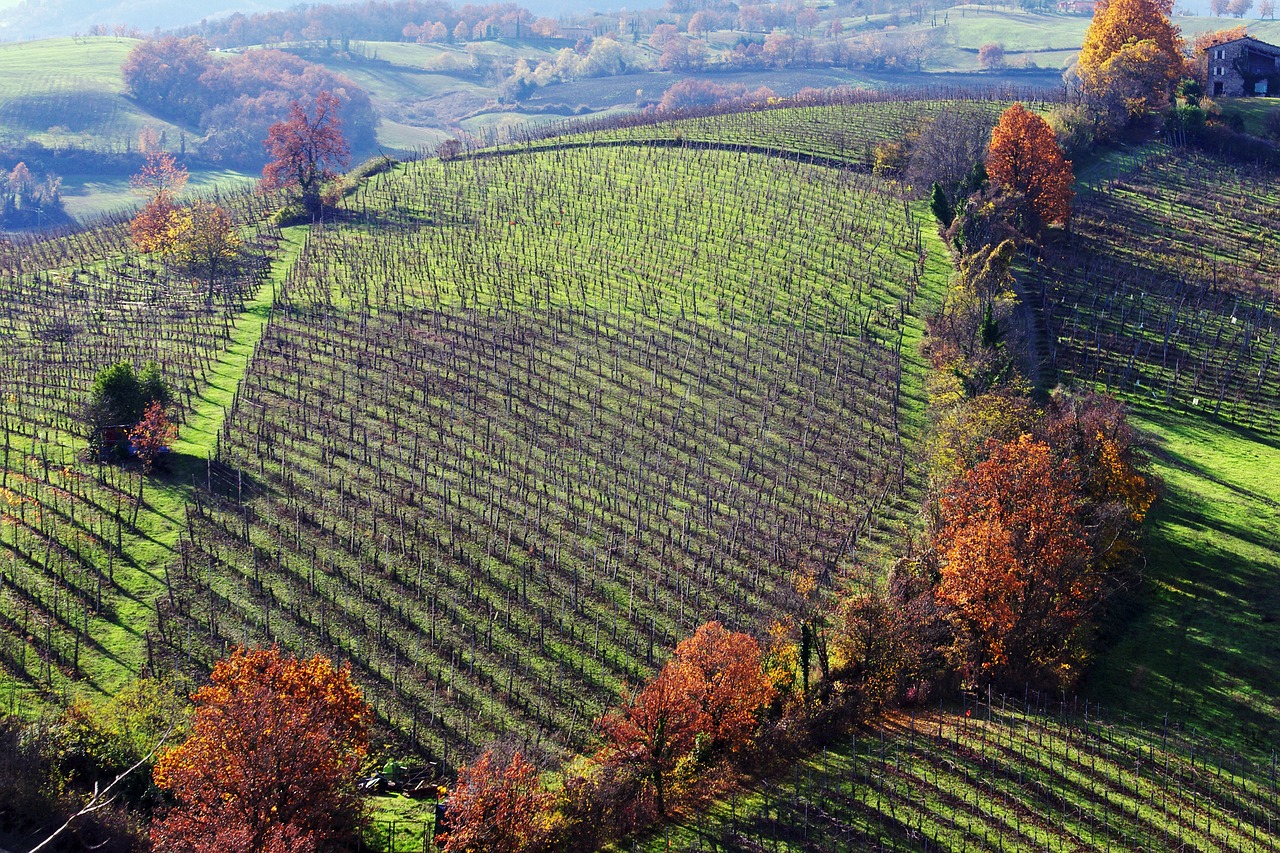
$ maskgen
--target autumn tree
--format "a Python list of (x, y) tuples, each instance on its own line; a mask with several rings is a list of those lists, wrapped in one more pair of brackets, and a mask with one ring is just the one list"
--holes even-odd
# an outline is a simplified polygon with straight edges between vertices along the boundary
[(1142, 117), (1167, 106), (1174, 86), (1185, 73), (1180, 30), (1168, 20), (1173, 0), (1105, 0), (1097, 5), (1092, 22), (1086, 34), (1075, 69), (1082, 92), (1097, 113), (1099, 122), (1105, 128), (1116, 129), (1132, 118)]
[(687, 670), (667, 665), (619, 711), (606, 716), (601, 722), (601, 726), (610, 743), (613, 761), (638, 767), (653, 787), (658, 815), (666, 815), (666, 796), (669, 778), (678, 761), (693, 749), (697, 736), (705, 728), (701, 709), (694, 697), (695, 687)]
[(1068, 219), (1071, 209), (1073, 175), (1070, 161), (1066, 160), (1047, 121), (1017, 103), (1004, 112), (993, 130), (987, 154), (986, 169), (990, 181), (1007, 192), (1021, 195), (1039, 220), (1046, 223), (1060, 223)]
[(142, 169), (129, 180), (133, 191), (148, 200), (130, 222), (130, 237), (135, 246), (144, 253), (165, 253), (172, 250), (184, 226), (182, 210), (176, 199), (186, 185), (189, 177), (186, 168), (177, 163), (171, 152), (153, 151), (148, 154)]
[(704, 732), (710, 736), (715, 744), (731, 751), (737, 751), (748, 743), (758, 724), (757, 712), (772, 702), (774, 690), (762, 671), (760, 646), (755, 639), (745, 633), (728, 631), (721, 623), (714, 621), (700, 626), (695, 633), (677, 645), (669, 665), (684, 671), (693, 700), (697, 703)]
[(986, 43), (979, 48), (978, 59), (981, 68), (989, 70), (1003, 68), (1005, 63), (1005, 51), (1003, 45), (999, 43)]
[(316, 95), (309, 112), (298, 101), (292, 102), (288, 119), (270, 126), (266, 143), (271, 159), (262, 172), (266, 188), (298, 188), (303, 206), (314, 218), (322, 207), (321, 191), (323, 184), (336, 176), (338, 169), (347, 165), (350, 158), (350, 150), (342, 131), (342, 121), (338, 113), (340, 100), (331, 91), (320, 91)]
[(542, 787), (537, 769), (516, 752), (505, 766), (496, 761), (492, 751), (487, 751), (478, 760), (459, 769), (457, 782), (447, 799), (449, 830), (444, 849), (448, 853), (523, 853), (545, 847), (548, 835), (548, 813), (551, 797)]
[(198, 200), (177, 217), (171, 249), (174, 259), (189, 272), (202, 278), (205, 283), (206, 305), (212, 306), (217, 280), (233, 269), (240, 255), (241, 241), (230, 215), (220, 205)]
[(149, 473), (163, 453), (167, 452), (177, 438), (178, 433), (177, 426), (171, 423), (162, 405), (158, 402), (153, 401), (147, 407), (142, 418), (129, 433), (129, 441), (138, 457), (143, 462), (144, 470)]
[(1106, 584), (1117, 587), (1129, 580), (1128, 571), (1136, 556), (1138, 531), (1157, 495), (1157, 484), (1142, 471), (1136, 436), (1128, 422), (1126, 408), (1113, 398), (1094, 393), (1070, 394), (1059, 391), (1050, 398), (1045, 417), (1044, 434), (1058, 456), (1071, 468), (1081, 487), (1083, 500), (1080, 513), (1083, 526)]
[(1015, 441), (994, 445), (988, 458), (973, 467), (947, 490), (939, 501), (939, 521), (935, 542), (942, 567), (936, 595), (950, 609), (956, 633), (958, 661), (970, 679), (1014, 683), (1030, 680), (1065, 685), (1072, 683), (1080, 653), (1079, 634), (1098, 598), (1100, 586), (1077, 513), (1079, 484), (1070, 466), (1057, 460), (1048, 445), (1025, 434)]
[(195, 692), (191, 734), (183, 744), (163, 754), (153, 774), (157, 786), (170, 794), (174, 802), (152, 825), (152, 841), (158, 849), (171, 853), (334, 853), (354, 849), (363, 821), (361, 802), (353, 779), (367, 747), (371, 711), (351, 679), (348, 667), (337, 668), (321, 655), (300, 661), (275, 649), (239, 649), (216, 665), (207, 685)]

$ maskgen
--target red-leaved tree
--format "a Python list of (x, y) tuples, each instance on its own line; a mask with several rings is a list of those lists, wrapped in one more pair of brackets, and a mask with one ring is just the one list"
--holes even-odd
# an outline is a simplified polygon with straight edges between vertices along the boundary
[(614, 760), (639, 767), (653, 787), (658, 815), (666, 815), (666, 795), (668, 780), (678, 761), (693, 749), (698, 734), (705, 730), (705, 720), (701, 709), (694, 698), (694, 686), (687, 671), (669, 664), (620, 711), (606, 716), (601, 724), (614, 752)]
[(143, 418), (130, 432), (128, 437), (138, 457), (143, 463), (145, 471), (150, 472), (158, 458), (171, 447), (178, 434), (177, 426), (170, 422), (162, 405), (157, 401), (152, 401), (146, 408)]
[(153, 773), (157, 786), (171, 795), (175, 802), (152, 825), (152, 841), (157, 849), (170, 853), (333, 853), (355, 849), (364, 818), (354, 778), (367, 747), (371, 712), (345, 666), (339, 669), (321, 655), (301, 660), (272, 649), (238, 650), (215, 666), (209, 682), (192, 696), (195, 708), (189, 739), (162, 756)]
[(443, 849), (449, 853), (522, 853), (543, 848), (547, 839), (547, 815), (552, 797), (541, 788), (538, 770), (517, 751), (505, 767), (494, 760), (490, 750), (476, 761), (459, 769), (457, 784), (448, 797), (449, 834)]
[(336, 176), (337, 170), (346, 166), (350, 159), (350, 148), (343, 134), (339, 97), (330, 91), (320, 91), (316, 95), (309, 112), (297, 100), (291, 104), (288, 118), (271, 126), (265, 143), (271, 159), (263, 169), (263, 183), (269, 189), (297, 187), (306, 210), (314, 216), (322, 209), (322, 185)]

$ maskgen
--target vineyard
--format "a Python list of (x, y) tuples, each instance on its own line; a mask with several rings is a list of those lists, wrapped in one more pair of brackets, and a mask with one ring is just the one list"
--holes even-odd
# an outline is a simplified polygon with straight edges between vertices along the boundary
[[(919, 523), (923, 316), (939, 302), (950, 264), (933, 223), (899, 183), (869, 175), (875, 149), (955, 107), (944, 102), (889, 99), (596, 126), (580, 137), (530, 136), (497, 149), (365, 170), (325, 222), (283, 231), (266, 223), (277, 198), (228, 196), (252, 261), (211, 308), (192, 283), (129, 251), (126, 225), (0, 244), (0, 431), (0, 707), (28, 715), (78, 696), (111, 694), (144, 671), (200, 676), (236, 643), (271, 643), (348, 662), (397, 752), (417, 754), (446, 772), (494, 741), (555, 760), (592, 747), (598, 717), (662, 664), (672, 646), (708, 619), (762, 636), (773, 620), (805, 609), (854, 565), (882, 566)], [(1127, 693), (1141, 722), (1087, 703), (968, 696), (963, 707), (895, 716), (650, 843), (691, 850), (1243, 849), (1275, 850), (1280, 813), (1275, 765), (1209, 747), (1216, 735), (1263, 756), (1276, 733), (1273, 437), (1277, 427), (1275, 187), (1273, 176), (1155, 147), (1082, 192), (1070, 229), (1020, 264), (1020, 287), (1044, 339), (1035, 343), (1061, 382), (1113, 391), (1130, 400), (1170, 492), (1153, 515), (1150, 577), (1159, 589), (1146, 619), (1152, 646), (1130, 638), (1123, 661), (1101, 661), (1116, 708)], [(175, 393), (183, 433), (163, 477), (97, 461), (87, 451), (82, 408), (96, 372), (117, 361), (157, 362)], [(971, 101), (958, 108), (986, 121), (1000, 104)]]
[(627, 116), (594, 122), (554, 125), (518, 133), (516, 140), (493, 150), (523, 151), (546, 146), (594, 146), (614, 144), (687, 144), (746, 150), (756, 150), (869, 170), (874, 166), (876, 145), (917, 134), (942, 114), (966, 116), (978, 124), (993, 125), (999, 113), (1017, 98), (1039, 105), (1049, 95), (1042, 89), (1022, 93), (998, 89), (980, 96), (963, 91), (928, 100), (909, 95), (854, 89), (838, 90), (809, 105), (795, 106), (780, 102), (777, 106), (674, 118), (648, 115)]
[(451, 762), (486, 741), (507, 736), (555, 750), (585, 746), (594, 719), (695, 626), (711, 618), (759, 629), (786, 610), (800, 572), (830, 578), (837, 567), (874, 551), (903, 519), (897, 499), (907, 470), (900, 430), (901, 342), (925, 267), (919, 228), (902, 200), (847, 172), (716, 151), (601, 148), (410, 166), (374, 178), (346, 201), (353, 223), (314, 231), (292, 272), (220, 438), (221, 498), (196, 505), (161, 631), (174, 647), (202, 664), (234, 642), (268, 637), (298, 648), (330, 648), (351, 661), (382, 718), (425, 752)]
[[(180, 521), (156, 512), (165, 490), (146, 483), (138, 473), (99, 463), (88, 455), (80, 410), (97, 370), (119, 361), (158, 363), (183, 412), (194, 412), (235, 331), (235, 318), (256, 295), (272, 237), (264, 232), (244, 277), (229, 284), (215, 310), (206, 310), (202, 296), (148, 263), (123, 253), (124, 229), (119, 225), (63, 237), (7, 244), (0, 258), (4, 296), (0, 431), (4, 433), (0, 493), (4, 501), (0, 541), (0, 661), (11, 680), (4, 701), (8, 711), (16, 710), (19, 689), (26, 703), (37, 694), (61, 698), (87, 690), (111, 694), (145, 668), (150, 644), (146, 626), (154, 620), (153, 600), (162, 589), (164, 537), (175, 536)], [(237, 214), (246, 222), (262, 216), (248, 196), (238, 198)]]
[(1084, 382), (1165, 405), (1190, 406), (1241, 424), (1274, 433), (1278, 426), (1276, 389), (1280, 387), (1280, 332), (1276, 289), (1280, 268), (1274, 249), (1275, 210), (1280, 199), (1273, 176), (1225, 166), (1203, 155), (1167, 153), (1105, 190), (1085, 195), (1073, 222), (1074, 237), (1048, 254), (1038, 266), (1029, 290), (1040, 293), (1055, 364), (1063, 379)]
[(697, 851), (820, 851), (836, 849), (879, 851), (928, 851), (1107, 850), (1272, 851), (1280, 847), (1280, 792), (1274, 760), (1260, 762), (1212, 748), (1193, 732), (1165, 723), (1149, 730), (1081, 700), (1062, 702), (1042, 697), (994, 697), (970, 695), (962, 708), (913, 714), (903, 712), (795, 764), (790, 772), (719, 805), (714, 811), (626, 849)]

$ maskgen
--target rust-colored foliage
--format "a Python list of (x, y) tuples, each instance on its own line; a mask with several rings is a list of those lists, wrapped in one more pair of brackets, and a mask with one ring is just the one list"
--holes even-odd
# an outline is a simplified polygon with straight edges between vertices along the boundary
[(265, 144), (269, 151), (270, 161), (263, 169), (263, 183), (268, 188), (299, 188), (304, 206), (314, 215), (321, 207), (321, 186), (336, 175), (336, 170), (349, 162), (350, 150), (342, 130), (339, 97), (330, 91), (321, 91), (316, 94), (309, 113), (297, 100), (291, 104), (288, 118), (271, 126)]
[(678, 760), (693, 749), (698, 734), (705, 729), (703, 712), (694, 698), (695, 685), (691, 681), (688, 671), (668, 664), (621, 711), (606, 716), (600, 723), (612, 747), (614, 760), (640, 767), (653, 786), (658, 814), (665, 814), (668, 777), (675, 768)]
[(701, 625), (694, 634), (677, 645), (669, 665), (684, 670), (694, 698), (700, 709), (704, 730), (717, 743), (734, 752), (748, 744), (757, 726), (757, 711), (773, 702), (774, 688), (762, 670), (760, 646), (755, 639), (744, 633), (727, 631), (718, 621)]
[(486, 752), (480, 759), (460, 769), (456, 786), (448, 796), (449, 834), (443, 849), (449, 853), (521, 853), (545, 848), (548, 834), (548, 813), (552, 799), (541, 787), (538, 770), (517, 751), (505, 768), (495, 761), (492, 752)]
[(176, 802), (153, 824), (152, 839), (157, 849), (172, 853), (327, 853), (353, 849), (363, 820), (354, 777), (367, 746), (371, 711), (351, 681), (348, 667), (337, 668), (321, 655), (301, 661), (274, 649), (238, 650), (215, 666), (209, 682), (192, 696), (195, 708), (189, 739), (163, 755), (153, 774), (157, 786), (169, 792)]
[(1098, 4), (1078, 58), (1077, 71), (1086, 94), (1098, 100), (1121, 99), (1129, 116), (1141, 115), (1167, 105), (1172, 88), (1186, 71), (1182, 53), (1183, 42), (1178, 28), (1171, 23), (1168, 17), (1172, 7), (1170, 0), (1110, 0)]
[(692, 753), (701, 735), (706, 737), (705, 747), (733, 752), (748, 744), (757, 726), (756, 712), (773, 701), (775, 685), (762, 666), (762, 654), (757, 641), (745, 634), (727, 631), (719, 622), (710, 622), (700, 627), (693, 635), (680, 643), (664, 668), (621, 710), (603, 718), (600, 725), (610, 743), (613, 762), (637, 766), (653, 786), (658, 814), (665, 814), (668, 778), (682, 758)]
[(151, 471), (157, 458), (177, 440), (178, 427), (170, 422), (161, 404), (157, 401), (152, 401), (146, 409), (143, 418), (129, 433), (129, 439), (147, 472)]
[(1025, 679), (1068, 681), (1074, 661), (1073, 636), (1098, 598), (1099, 583), (1092, 567), (1087, 541), (1077, 517), (1078, 483), (1068, 464), (1057, 461), (1048, 445), (1023, 434), (1018, 440), (994, 446), (988, 458), (974, 467), (948, 489), (940, 501), (940, 524), (936, 539), (942, 566), (937, 592), (939, 599), (951, 607), (960, 649), (969, 677), (1014, 681)]
[(1052, 129), (1043, 118), (1026, 110), (1021, 104), (1015, 104), (1004, 112), (993, 130), (987, 156), (986, 168), (991, 182), (1011, 192), (1023, 194), (1042, 222), (1063, 222), (1070, 216), (1073, 175), (1070, 161), (1065, 160)]

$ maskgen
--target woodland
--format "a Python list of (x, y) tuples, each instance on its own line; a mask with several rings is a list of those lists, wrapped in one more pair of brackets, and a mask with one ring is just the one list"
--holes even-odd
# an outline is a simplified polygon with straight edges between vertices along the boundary
[[(0, 242), (0, 432), (0, 848), (11, 851), (348, 851), (1274, 849), (1280, 842), (1280, 558), (1274, 545), (1280, 453), (1276, 211), (1280, 205), (1274, 99), (1209, 99), (1204, 54), (1241, 34), (1231, 28), (1186, 39), (1160, 0), (1110, 0), (1093, 13), (1064, 87), (807, 88), (790, 95), (715, 82), (677, 82), (653, 109), (514, 130), (489, 140), (461, 133), (417, 156), (368, 155), (378, 129), (373, 100), (352, 80), (290, 52), (212, 50), (248, 39), (342, 50), (407, 16), (417, 38), (478, 38), (524, 18), (518, 8), (409, 3), (238, 16), (132, 45), (121, 71), (132, 98), (178, 128), (201, 128), (199, 155), (153, 129), (128, 156), (135, 207), (90, 226), (15, 231)], [(60, 184), (23, 165), (8, 175), (5, 213), (53, 203)], [(251, 187), (191, 192), (196, 166), (218, 156), (261, 171)], [(673, 8), (694, 40), (726, 9)], [(571, 54), (603, 61), (599, 35)]]

